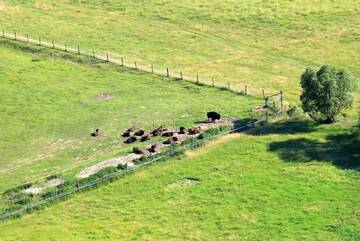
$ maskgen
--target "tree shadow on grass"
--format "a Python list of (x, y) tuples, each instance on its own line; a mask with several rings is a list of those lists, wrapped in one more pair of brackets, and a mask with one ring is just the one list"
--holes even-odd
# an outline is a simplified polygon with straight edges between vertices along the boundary
[(294, 120), (290, 120), (281, 122), (277, 122), (267, 125), (262, 128), (257, 129), (251, 134), (256, 135), (261, 135), (280, 134), (289, 134), (306, 133), (313, 132), (315, 129), (319, 124), (315, 122), (307, 120), (302, 120), (296, 119)]
[[(295, 120), (290, 120), (268, 124), (262, 124), (264, 125), (256, 128), (255, 128), (248, 132), (248, 134), (259, 136), (259, 135), (282, 134), (287, 134), (308, 133), (314, 131), (315, 129), (319, 124), (308, 120), (294, 119)], [(239, 132), (250, 130), (249, 129), (251, 126), (250, 125), (248, 129), (240, 128), (239, 127), (243, 126), (248, 123), (251, 123), (251, 121), (256, 121), (253, 119), (247, 118), (249, 119), (244, 119), (238, 120), (235, 124), (235, 128), (239, 128)]]
[(360, 171), (360, 140), (358, 132), (351, 132), (353, 133), (348, 133), (336, 135), (331, 135), (327, 137), (325, 142), (321, 142), (314, 140), (304, 138), (292, 139), (286, 141), (276, 142), (272, 142), (269, 146), (268, 151), (277, 152), (281, 159), (287, 162), (298, 162), (296, 163), (315, 161), (322, 161), (329, 162), (338, 167), (344, 169), (351, 169)]

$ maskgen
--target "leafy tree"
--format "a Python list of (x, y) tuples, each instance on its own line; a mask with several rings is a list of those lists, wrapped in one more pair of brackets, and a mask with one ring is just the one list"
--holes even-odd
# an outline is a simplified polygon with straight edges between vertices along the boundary
[(322, 121), (329, 123), (334, 122), (336, 117), (343, 109), (351, 107), (353, 100), (351, 93), (356, 90), (356, 82), (347, 75), (345, 71), (336, 69), (328, 66), (324, 66), (317, 72), (311, 69), (307, 69), (301, 76), (301, 85), (303, 89), (303, 92), (300, 98), (304, 112), (308, 114), (313, 120)]

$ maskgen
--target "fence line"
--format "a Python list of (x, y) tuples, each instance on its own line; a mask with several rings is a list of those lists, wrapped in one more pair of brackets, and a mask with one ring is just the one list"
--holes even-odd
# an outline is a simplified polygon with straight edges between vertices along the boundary
[(31, 202), (25, 206), (16, 210), (8, 212), (4, 212), (0, 217), (0, 219), (4, 221), (14, 216), (19, 215), (32, 210), (34, 208), (39, 207), (48, 203), (55, 201), (64, 197), (80, 191), (94, 186), (98, 184), (103, 183), (109, 180), (126, 174), (132, 172), (141, 167), (151, 165), (154, 163), (167, 157), (171, 157), (177, 154), (181, 154), (185, 151), (201, 145), (210, 140), (229, 134), (234, 133), (249, 127), (253, 127), (257, 124), (265, 122), (269, 119), (278, 116), (282, 114), (282, 110), (280, 110), (275, 112), (270, 115), (267, 114), (263, 117), (258, 120), (249, 122), (237, 127), (232, 128), (228, 131), (222, 132), (216, 135), (210, 136), (200, 140), (179, 147), (174, 150), (170, 148), (170, 150), (162, 153), (154, 158), (152, 158), (148, 161), (135, 166), (129, 169), (127, 167), (125, 170), (119, 171), (103, 176), (84, 184), (85, 185), (79, 185), (79, 181), (75, 188), (41, 200), (34, 203)]
[(82, 50), (78, 44), (76, 48), (69, 47), (67, 41), (62, 44), (56, 44), (54, 40), (52, 40), (49, 42), (41, 38), (37, 39), (33, 39), (29, 37), (29, 34), (24, 35), (19, 35), (15, 30), (14, 33), (6, 33), (4, 29), (2, 31), (2, 37), (8, 39), (26, 43), (28, 45), (32, 44), (38, 46), (59, 50), (71, 53), (74, 53), (85, 56), (95, 58), (102, 61), (116, 64), (125, 67), (132, 69), (150, 73), (159, 75), (165, 77), (178, 79), (187, 81), (199, 84), (213, 87), (222, 89), (226, 89), (232, 92), (247, 95), (258, 96), (265, 98), (265, 90), (260, 91), (256, 89), (251, 89), (245, 83), (244, 88), (238, 89), (231, 86), (230, 82), (225, 83), (217, 82), (215, 85), (215, 81), (213, 77), (209, 80), (201, 79), (199, 73), (193, 76), (191, 75), (185, 75), (182, 70), (175, 72), (171, 72), (169, 68), (162, 70), (156, 69), (153, 64), (143, 65), (139, 65), (139, 63), (135, 61), (125, 61), (124, 57), (120, 57), (112, 56), (108, 52), (104, 53), (98, 53), (94, 50), (90, 51), (90, 52)]

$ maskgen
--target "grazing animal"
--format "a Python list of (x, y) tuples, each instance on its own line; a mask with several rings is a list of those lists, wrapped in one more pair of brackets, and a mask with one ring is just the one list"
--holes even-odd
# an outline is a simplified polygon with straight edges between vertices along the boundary
[(133, 143), (137, 141), (137, 138), (135, 137), (131, 137), (127, 138), (124, 142), (124, 143), (129, 144)]
[(165, 132), (161, 135), (164, 137), (168, 137), (173, 136), (173, 132), (167, 131), (169, 132)]
[(154, 153), (158, 151), (159, 147), (158, 148), (157, 144), (153, 144), (153, 146), (152, 144), (150, 148), (148, 148), (148, 150), (149, 152)]
[(97, 129), (93, 132), (89, 134), (93, 137), (96, 137), (100, 135), (100, 133), (99, 129)]
[(129, 133), (134, 132), (138, 129), (134, 127), (130, 127), (132, 128), (129, 128), (125, 131), (127, 132), (131, 132)]
[(144, 134), (144, 130), (139, 129), (139, 130), (136, 131), (134, 135), (139, 136), (145, 135)]
[(200, 134), (199, 133), (201, 132), (201, 128), (199, 127), (194, 127), (188, 130), (188, 131), (190, 135)]
[(134, 147), (133, 149), (133, 153), (143, 155), (144, 153), (144, 151), (137, 147)]
[(123, 137), (130, 137), (131, 133), (127, 131), (123, 133), (122, 136)]
[(176, 137), (172, 137), (168, 138), (165, 142), (164, 140), (163, 144), (168, 145), (175, 143), (177, 140), (178, 142), (178, 138)]
[(180, 127), (180, 129), (178, 133), (179, 134), (186, 134), (186, 128), (184, 127)]
[(144, 142), (150, 139), (149, 135), (145, 135), (141, 137), (140, 141), (143, 142)]
[(212, 111), (210, 112), (208, 112), (207, 115), (208, 119), (212, 121), (213, 122), (217, 120), (220, 120), (221, 116), (219, 113)]
[(162, 128), (156, 128), (158, 129), (154, 129), (151, 133), (151, 135), (156, 136), (158, 136), (162, 134)]

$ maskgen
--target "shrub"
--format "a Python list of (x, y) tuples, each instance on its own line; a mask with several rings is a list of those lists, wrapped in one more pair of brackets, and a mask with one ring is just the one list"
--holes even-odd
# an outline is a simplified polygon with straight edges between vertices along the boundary
[(214, 137), (220, 134), (229, 128), (226, 126), (220, 126), (216, 128), (212, 128), (205, 131), (199, 135), (198, 139), (202, 139)]
[(336, 117), (343, 109), (351, 107), (353, 100), (351, 93), (356, 89), (356, 81), (349, 78), (345, 71), (332, 68), (328, 66), (324, 66), (317, 72), (308, 68), (301, 76), (301, 85), (303, 89), (303, 92), (300, 98), (304, 112), (308, 114), (313, 120), (322, 121), (329, 123), (334, 122)]
[(25, 189), (29, 188), (33, 185), (30, 183), (26, 183), (21, 185), (20, 185), (10, 189), (6, 190), (3, 194), (8, 196), (9, 195), (15, 194), (20, 192)]
[(286, 112), (289, 117), (293, 117), (298, 115), (297, 107), (295, 106), (290, 106), (288, 110)]
[(51, 175), (50, 175), (45, 178), (47, 181), (57, 178), (59, 178), (59, 176), (55, 174)]
[(127, 165), (125, 164), (119, 164), (117, 167), (117, 169), (122, 170), (126, 170), (127, 169)]
[(85, 185), (85, 184), (95, 180), (99, 178), (107, 176), (113, 173), (118, 172), (118, 169), (115, 167), (108, 167), (106, 168), (105, 168), (92, 175), (89, 176), (89, 177), (79, 180), (79, 184), (81, 185)]

